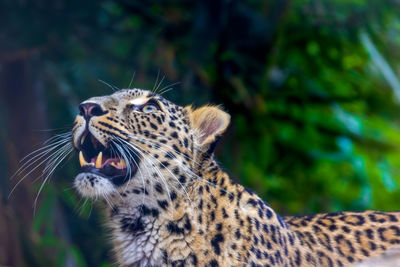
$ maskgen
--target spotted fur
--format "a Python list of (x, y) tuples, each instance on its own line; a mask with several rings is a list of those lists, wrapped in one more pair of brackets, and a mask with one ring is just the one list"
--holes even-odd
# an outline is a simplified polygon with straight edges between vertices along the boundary
[[(400, 247), (400, 214), (396, 212), (345, 212), (297, 217), (282, 217), (253, 192), (232, 181), (227, 173), (221, 169), (215, 160), (213, 154), (216, 143), (229, 124), (229, 115), (217, 107), (207, 106), (197, 109), (179, 106), (152, 92), (138, 89), (120, 90), (108, 96), (90, 98), (83, 103), (97, 103), (103, 110), (86, 122), (82, 115), (77, 116), (73, 130), (73, 140), (75, 148), (80, 149), (80, 139), (86, 128), (105, 148), (117, 139), (127, 152), (135, 154), (139, 160), (135, 172), (120, 186), (103, 177), (81, 172), (75, 179), (75, 187), (84, 197), (104, 197), (108, 216), (108, 225), (112, 231), (112, 241), (118, 264), (124, 266), (346, 266), (384, 252), (389, 248)], [(151, 102), (157, 107), (150, 113), (145, 113), (140, 108)]]

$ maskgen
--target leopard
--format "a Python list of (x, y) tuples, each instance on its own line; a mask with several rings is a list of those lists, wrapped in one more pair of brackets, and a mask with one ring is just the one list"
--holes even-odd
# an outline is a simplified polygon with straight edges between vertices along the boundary
[(221, 106), (207, 105), (198, 107), (177, 105), (154, 91), (136, 88), (118, 90), (108, 95), (89, 98), (81, 103), (72, 130), (72, 143), (81, 167), (73, 182), (78, 194), (86, 198), (98, 199), (105, 214), (106, 226), (111, 234), (110, 242), (116, 263), (120, 266), (329, 266), (348, 266), (381, 254), (393, 248), (400, 248), (400, 211), (386, 212), (374, 211), (325, 213), (301, 216), (281, 216), (265, 201), (254, 192), (238, 183), (221, 167), (214, 156), (217, 143), (229, 126), (230, 116)]

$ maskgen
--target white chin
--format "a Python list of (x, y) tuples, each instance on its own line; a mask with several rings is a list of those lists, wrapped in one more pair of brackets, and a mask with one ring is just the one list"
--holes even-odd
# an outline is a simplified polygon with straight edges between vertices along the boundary
[(75, 178), (74, 182), (74, 186), (81, 195), (85, 197), (97, 197), (106, 196), (116, 192), (116, 188), (109, 180), (95, 174), (91, 173), (79, 173)]

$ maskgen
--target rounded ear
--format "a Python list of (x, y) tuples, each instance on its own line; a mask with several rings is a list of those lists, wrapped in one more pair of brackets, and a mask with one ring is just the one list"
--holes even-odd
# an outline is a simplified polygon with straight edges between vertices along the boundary
[(194, 129), (198, 134), (197, 139), (198, 144), (202, 147), (208, 147), (216, 142), (220, 136), (224, 133), (228, 126), (230, 121), (230, 115), (219, 108), (215, 106), (204, 106), (197, 109), (193, 109), (192, 106), (188, 107), (191, 124)]

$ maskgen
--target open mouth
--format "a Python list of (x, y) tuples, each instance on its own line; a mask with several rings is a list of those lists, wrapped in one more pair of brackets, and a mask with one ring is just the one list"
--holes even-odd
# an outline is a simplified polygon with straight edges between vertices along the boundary
[[(80, 173), (92, 173), (110, 180), (114, 184), (118, 186), (121, 185), (131, 178), (136, 173), (137, 169), (136, 163), (137, 165), (139, 161), (139, 158), (135, 157), (135, 164), (127, 163), (121, 156), (116, 153), (116, 149), (112, 147), (112, 143), (107, 147), (103, 146), (93, 135), (86, 131), (81, 138), (81, 144), (79, 154), (79, 161), (81, 168)], [(128, 171), (127, 164), (129, 165), (129, 174)]]

